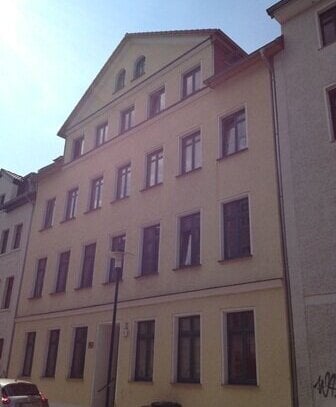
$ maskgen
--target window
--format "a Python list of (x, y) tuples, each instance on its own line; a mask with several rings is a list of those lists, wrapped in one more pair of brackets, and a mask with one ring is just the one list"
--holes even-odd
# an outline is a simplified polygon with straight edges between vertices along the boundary
[(72, 156), (72, 160), (74, 160), (78, 158), (83, 154), (84, 140), (84, 136), (82, 136), (75, 139), (74, 138), (73, 145)]
[(10, 303), (13, 287), (14, 281), (14, 277), (12, 276), (7, 278), (6, 277), (5, 289), (3, 301), (2, 306), (3, 309), (8, 309), (10, 305)]
[(12, 248), (14, 249), (18, 249), (20, 246), (22, 232), (23, 224), (19, 224), (15, 226), (14, 235), (13, 243)]
[(0, 194), (0, 207), (4, 204), (5, 200), (5, 194)]
[(147, 321), (138, 322), (137, 325), (136, 353), (135, 370), (135, 375), (134, 377), (135, 381), (152, 381), (153, 377), (153, 366), (154, 346), (154, 342), (155, 320)]
[(244, 311), (242, 312), (234, 312), (226, 314), (227, 336), (227, 363), (228, 375), (227, 380), (229, 384), (243, 384), (256, 385), (256, 361), (255, 344), (254, 321), (254, 316), (253, 311)]
[(103, 181), (103, 177), (100, 177), (93, 180), (92, 179), (91, 186), (90, 201), (89, 206), (89, 210), (92, 210), (100, 208), (102, 204), (102, 195)]
[(38, 298), (42, 296), (42, 292), (43, 288), (44, 278), (47, 262), (47, 258), (41, 258), (40, 260), (39, 258), (37, 265), (37, 269), (35, 283), (33, 293), (33, 298)]
[(71, 189), (73, 190), (68, 191), (67, 196), (66, 207), (65, 216), (65, 220), (67, 220), (74, 219), (76, 215), (77, 202), (78, 198), (78, 188)]
[(128, 197), (130, 194), (131, 169), (131, 164), (130, 163), (118, 169), (117, 180), (117, 192), (116, 199), (122, 199)]
[(55, 291), (56, 293), (65, 292), (66, 288), (68, 269), (69, 269), (70, 251), (66, 251), (61, 253), (59, 259), (59, 264), (57, 278)]
[(330, 108), (331, 117), (332, 127), (332, 133), (334, 141), (336, 138), (336, 88), (334, 88), (328, 91), (328, 92)]
[[(122, 235), (116, 236), (112, 238), (111, 243), (111, 251), (113, 252), (118, 251), (123, 252), (125, 251), (125, 247), (126, 235), (124, 234)], [(123, 270), (123, 263), (120, 271), (115, 266), (115, 259), (111, 256), (109, 264), (108, 283), (115, 282), (117, 278), (117, 272), (118, 270), (120, 274), (120, 278), (121, 277)]]
[(0, 338), (0, 360), (1, 360), (3, 352), (4, 342), (4, 338)]
[(2, 231), (1, 241), (1, 245), (0, 254), (2, 254), (6, 252), (7, 248), (8, 239), (9, 235), (9, 229), (5, 229), (7, 230)]
[(323, 46), (329, 45), (330, 44), (336, 41), (336, 6), (335, 6), (320, 14), (320, 17), (319, 15), (322, 36), (322, 40)]
[(186, 173), (201, 167), (201, 138), (199, 131), (187, 136), (182, 138), (182, 155), (181, 170), (182, 174)]
[(134, 126), (134, 106), (131, 107), (121, 112), (121, 133), (122, 133), (130, 129)]
[(116, 80), (115, 87), (115, 91), (118, 91), (125, 87), (125, 79), (126, 73), (125, 69), (121, 69), (117, 75)]
[(136, 61), (134, 67), (134, 79), (138, 78), (144, 74), (145, 72), (145, 56), (140, 56)]
[(33, 360), (35, 343), (36, 333), (37, 332), (28, 332), (26, 338), (26, 346), (24, 360), (22, 371), (22, 376), (27, 376), (28, 378), (31, 374)]
[(221, 139), (222, 147), (222, 157), (228, 156), (242, 150), (246, 149), (247, 145), (246, 138), (246, 129), (245, 114), (245, 110), (242, 110), (222, 119), (222, 141)]
[(108, 129), (108, 124), (107, 122), (97, 127), (96, 132), (95, 148), (103, 144), (106, 140)]
[(73, 352), (72, 362), (71, 366), (70, 375), (71, 378), (83, 378), (85, 362), (86, 345), (87, 339), (87, 327), (79, 327), (75, 329), (75, 334)]
[(224, 258), (225, 260), (247, 256), (251, 254), (250, 247), (250, 238), (249, 215), (249, 207), (248, 198), (244, 198), (242, 199), (227, 203), (223, 205), (224, 233)]
[(187, 97), (195, 92), (200, 89), (201, 85), (201, 71), (200, 66), (199, 66), (194, 69), (188, 72), (183, 75), (183, 92), (182, 90), (183, 97)]
[(178, 319), (178, 352), (177, 375), (177, 381), (179, 382), (200, 383), (200, 316), (192, 316), (190, 317), (183, 317)]
[(141, 275), (146, 275), (156, 273), (158, 272), (159, 247), (160, 234), (160, 224), (144, 228), (143, 233), (142, 263), (141, 268)]
[(149, 100), (149, 117), (152, 117), (156, 115), (165, 109), (165, 89), (164, 87), (150, 95)]
[(47, 228), (51, 227), (53, 223), (53, 219), (54, 211), (55, 206), (56, 198), (51, 198), (53, 199), (49, 199), (46, 204), (46, 208), (43, 226), (44, 229)]
[(200, 263), (200, 213), (196, 213), (194, 214), (188, 215), (180, 218), (180, 240), (179, 263), (179, 267), (199, 265)]
[(147, 155), (147, 160), (146, 183), (146, 187), (148, 188), (158, 184), (162, 183), (163, 179), (163, 149), (159, 149)]
[(44, 377), (54, 377), (55, 375), (58, 350), (60, 331), (59, 329), (54, 329), (49, 332), (49, 341), (47, 358)]
[(95, 259), (96, 243), (86, 245), (84, 249), (84, 256), (82, 270), (81, 280), (80, 284), (80, 288), (84, 288), (91, 287), (93, 278), (94, 266)]

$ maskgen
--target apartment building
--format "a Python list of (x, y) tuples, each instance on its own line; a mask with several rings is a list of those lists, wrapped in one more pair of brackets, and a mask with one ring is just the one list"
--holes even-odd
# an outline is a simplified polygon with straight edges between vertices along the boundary
[(35, 174), (29, 174), (23, 177), (4, 169), (0, 169), (0, 377), (6, 376), (7, 372), (13, 334), (15, 312), (17, 306), (19, 290), (22, 274), (30, 225), (33, 211), (36, 188), (36, 179)]
[(336, 168), (336, 1), (291, 0), (278, 2), (268, 11), (281, 25), (286, 46), (283, 51), (276, 55), (274, 64), (283, 186), (285, 223), (293, 316), (293, 342), (296, 358), (298, 405), (304, 407), (335, 406), (335, 389), (336, 359), (334, 352), (336, 333), (335, 323), (336, 315), (336, 282), (335, 275), (336, 253), (335, 247), (336, 233), (334, 225), (336, 216), (335, 196), (336, 182), (334, 175)]
[[(281, 247), (270, 77), (265, 57), (270, 58), (283, 48), (282, 37), (249, 55), (218, 29), (127, 34), (97, 76), (57, 134), (65, 140), (65, 155), (38, 172), (39, 186), (17, 316), (14, 343), (16, 351), (11, 358), (10, 375), (32, 379), (48, 395), (52, 406), (98, 406), (113, 405), (137, 407), (148, 406), (154, 401), (175, 401), (184, 407), (261, 406), (291, 406), (290, 371), (283, 266)], [(121, 273), (111, 385), (106, 386), (113, 305), (117, 275)], [(114, 251), (124, 251), (123, 264), (119, 269), (115, 262)], [(111, 397), (106, 403), (107, 386)]]

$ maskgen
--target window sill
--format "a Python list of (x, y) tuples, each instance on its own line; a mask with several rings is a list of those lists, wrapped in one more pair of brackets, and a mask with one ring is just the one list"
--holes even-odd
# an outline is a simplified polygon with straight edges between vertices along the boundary
[(230, 154), (224, 156), (218, 157), (216, 161), (222, 161), (230, 158), (230, 157), (238, 155), (247, 151), (248, 149), (248, 147), (246, 147), (242, 149), (234, 152)]
[(88, 286), (82, 287), (78, 287), (74, 288), (74, 291), (79, 291), (89, 289), (93, 288), (92, 287), (92, 285)]
[(9, 306), (8, 308), (2, 308), (0, 309), (0, 313), (9, 312), (10, 310)]
[(149, 277), (153, 276), (157, 276), (160, 274), (157, 272), (153, 273), (143, 274), (141, 274), (134, 277), (136, 279), (140, 279)]
[(218, 263), (223, 264), (245, 260), (251, 259), (254, 256), (251, 254), (249, 254), (244, 256), (238, 257), (237, 257), (229, 259), (224, 259), (218, 260)]
[(50, 292), (49, 295), (52, 296), (58, 296), (66, 293), (65, 289), (64, 291), (58, 291)]
[(154, 385), (153, 379), (149, 380), (143, 379), (130, 379), (132, 380), (128, 380), (128, 383), (140, 384), (149, 385)]
[[(104, 286), (108, 286), (115, 285), (116, 283), (116, 281), (106, 281), (101, 284)], [(123, 281), (123, 280), (121, 277), (119, 280), (119, 283)]]
[(119, 131), (118, 136), (121, 136), (131, 130), (135, 127), (135, 125), (131, 125), (133, 126), (120, 130), (120, 133)]
[(136, 81), (137, 80), (146, 74), (145, 73), (144, 71), (143, 73), (142, 73), (138, 76), (132, 78), (131, 81), (132, 82)]
[(205, 87), (200, 87), (200, 88), (193, 91), (192, 93), (185, 95), (182, 94), (181, 101), (187, 100), (189, 98), (196, 94), (197, 94), (202, 91)]
[(202, 266), (202, 265), (200, 262), (199, 264), (185, 265), (179, 266), (171, 270), (176, 271), (177, 271), (189, 269), (198, 268)]
[(259, 385), (257, 383), (255, 384), (238, 384), (226, 383), (222, 383), (221, 386), (228, 388), (237, 388), (242, 389), (240, 388), (253, 389), (259, 389)]
[(114, 204), (118, 202), (123, 201), (129, 198), (130, 198), (130, 196), (126, 196), (124, 197), (115, 199), (110, 202), (112, 204)]
[(36, 300), (42, 298), (42, 295), (38, 295), (40, 296), (34, 296), (28, 297), (28, 300)]
[(147, 186), (140, 190), (140, 192), (144, 192), (150, 190), (151, 190), (156, 187), (163, 185), (163, 182), (159, 182), (159, 183), (149, 186)]
[(203, 168), (202, 167), (198, 167), (198, 168), (193, 169), (189, 171), (181, 173), (181, 174), (176, 175), (176, 178), (178, 178), (186, 176), (190, 174), (190, 173), (194, 173), (199, 171)]
[(336, 44), (336, 40), (331, 42), (330, 43), (325, 45), (321, 44), (321, 45), (318, 49), (318, 51), (321, 51), (331, 46)]
[(66, 376), (66, 381), (75, 382), (82, 382), (84, 381), (84, 377), (72, 377), (68, 376), (67, 378)]
[(147, 118), (148, 120), (151, 119), (155, 118), (156, 117), (166, 110), (165, 108), (153, 114), (149, 114)]
[(39, 232), (44, 232), (42, 231), (50, 230), (51, 229), (53, 225), (49, 225), (51, 226), (47, 226), (40, 229)]
[(73, 221), (77, 218), (75, 217), (71, 217), (73, 218), (63, 219), (64, 220), (60, 221), (60, 225), (61, 224)]
[(202, 387), (202, 384), (199, 382), (189, 382), (185, 381), (187, 382), (171, 382), (170, 384), (174, 386), (182, 386), (187, 385), (189, 388), (189, 386), (193, 386)]
[(95, 212), (101, 209), (102, 208), (100, 205), (99, 207), (93, 208), (88, 209), (85, 213), (84, 211), (84, 214), (87, 214)]
[(43, 375), (39, 377), (41, 378), (39, 379), (44, 380), (55, 380), (55, 376), (47, 376)]

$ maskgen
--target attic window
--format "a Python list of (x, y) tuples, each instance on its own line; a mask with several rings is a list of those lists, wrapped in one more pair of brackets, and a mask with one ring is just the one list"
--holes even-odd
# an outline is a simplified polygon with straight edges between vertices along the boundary
[(145, 72), (145, 56), (140, 56), (136, 61), (134, 67), (134, 79), (138, 78), (144, 74)]
[(126, 73), (125, 69), (121, 69), (117, 75), (116, 80), (115, 87), (115, 91), (118, 91), (125, 87), (125, 77)]

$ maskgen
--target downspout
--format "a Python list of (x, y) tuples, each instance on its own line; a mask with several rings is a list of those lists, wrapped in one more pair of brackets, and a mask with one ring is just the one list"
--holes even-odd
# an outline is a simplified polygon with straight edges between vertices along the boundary
[(293, 407), (298, 407), (298, 396), (297, 371), (295, 349), (295, 344), (292, 303), (291, 296), (291, 290), (289, 270), (288, 259), (287, 240), (284, 205), (282, 172), (280, 143), (279, 136), (279, 130), (278, 111), (276, 85), (273, 58), (266, 56), (263, 48), (259, 51), (262, 59), (269, 71), (270, 77), (270, 81), (272, 108), (272, 120), (275, 151), (276, 171), (276, 176), (278, 195), (279, 217), (281, 232), (280, 236), (281, 240), (281, 247), (284, 272), (284, 281), (286, 301), (286, 305), (288, 328), (288, 336), (290, 359), (291, 387), (292, 403)]

